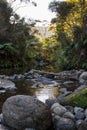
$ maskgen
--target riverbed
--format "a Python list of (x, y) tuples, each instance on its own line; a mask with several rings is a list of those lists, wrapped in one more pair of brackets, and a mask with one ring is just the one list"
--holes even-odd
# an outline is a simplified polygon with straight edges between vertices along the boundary
[[(64, 94), (68, 94), (72, 91), (78, 87), (78, 83), (74, 81), (70, 81), (66, 82), (66, 80), (64, 81), (65, 80), (60, 80), (52, 79), (53, 75), (55, 76), (55, 73), (44, 72), (38, 71), (31, 71), (20, 74), (19, 75), (20, 71), (18, 71), (18, 74), (14, 74), (13, 76), (11, 70), (10, 72), (8, 71), (10, 73), (6, 73), (8, 72), (6, 71), (4, 76), (2, 77), (7, 78), (13, 81), (14, 82), (17, 89), (14, 91), (10, 91), (12, 92), (8, 91), (4, 92), (2, 89), (2, 92), (0, 94), (0, 111), (1, 109), (3, 104), (6, 99), (11, 96), (16, 95), (29, 95), (33, 96), (41, 101), (45, 103), (47, 99), (53, 99), (57, 98), (60, 94), (60, 93)], [(48, 77), (45, 76), (49, 75), (48, 76)], [(39, 82), (39, 86), (38, 84)], [(67, 86), (67, 90), (66, 88)], [(61, 93), (60, 91), (61, 89)], [(8, 75), (10, 76), (7, 76)]]

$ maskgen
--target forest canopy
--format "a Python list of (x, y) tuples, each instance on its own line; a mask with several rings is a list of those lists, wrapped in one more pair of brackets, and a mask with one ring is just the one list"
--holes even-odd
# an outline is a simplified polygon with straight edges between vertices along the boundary
[[(54, 17), (51, 21), (51, 23), (46, 29), (44, 25), (44, 35), (45, 36), (41, 37), (40, 27), (39, 29), (34, 26), (36, 22), (41, 20), (35, 20), (33, 23), (31, 19), (31, 24), (25, 22), (25, 18), (20, 18), (20, 16), (13, 11), (13, 9), (9, 3), (5, 0), (0, 0), (0, 60), (0, 67), (9, 67), (13, 66), (14, 67), (25, 66), (30, 64), (34, 67), (33, 63), (34, 64), (46, 63), (46, 65), (50, 64), (56, 68), (57, 70), (62, 69), (71, 69), (82, 68), (87, 69), (87, 0), (75, 0), (57, 1), (53, 1), (49, 4), (49, 8), (51, 11), (56, 13), (56, 17)], [(31, 2), (34, 6), (38, 6), (36, 5), (38, 4), (33, 1), (27, 0), (20, 0), (20, 2)], [(46, 32), (47, 33), (50, 32), (50, 35), (46, 36)], [(15, 2), (16, 0), (12, 1), (12, 0), (9, 1), (11, 2)]]
[[(56, 38), (57, 40), (60, 44), (60, 52), (58, 48), (56, 54), (57, 52), (58, 56), (56, 61), (57, 63), (55, 64), (59, 65), (60, 63), (60, 66), (66, 69), (77, 68), (87, 68), (87, 0), (68, 0), (61, 2), (55, 1), (50, 3), (49, 8), (51, 11), (56, 12), (56, 17), (54, 23), (56, 23)], [(53, 23), (53, 20), (52, 21)]]

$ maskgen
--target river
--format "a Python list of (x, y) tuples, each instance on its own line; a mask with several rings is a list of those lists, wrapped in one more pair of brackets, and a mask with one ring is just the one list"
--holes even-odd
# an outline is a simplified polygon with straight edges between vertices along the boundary
[[(0, 112), (2, 107), (2, 106), (4, 102), (8, 97), (16, 95), (29, 95), (34, 96), (40, 100), (41, 101), (45, 103), (46, 99), (51, 99), (57, 97), (59, 95), (59, 91), (58, 87), (55, 87), (44, 85), (44, 87), (40, 88), (32, 88), (33, 82), (28, 81), (26, 82), (23, 80), (18, 80), (20, 81), (16, 81), (15, 84), (17, 88), (18, 89), (14, 92), (5, 92), (4, 94), (4, 92), (0, 94)], [(18, 74), (26, 72), (25, 70), (21, 69), (17, 70), (16, 68), (16, 70), (12, 69), (13, 70), (9, 69), (4, 70), (6, 69), (2, 70), (0, 70), (0, 72), (1, 76), (2, 74), (9, 75), (13, 75), (15, 71), (16, 74)]]

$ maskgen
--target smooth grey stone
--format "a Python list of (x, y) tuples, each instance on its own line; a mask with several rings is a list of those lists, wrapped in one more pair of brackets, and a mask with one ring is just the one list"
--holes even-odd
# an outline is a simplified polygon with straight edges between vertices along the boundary
[(24, 95), (15, 95), (17, 96), (13, 96), (7, 99), (3, 105), (2, 109), (3, 117), (5, 124), (9, 126), (10, 127), (21, 130), (27, 128), (32, 128), (38, 130), (44, 130), (48, 129), (51, 125), (51, 114), (50, 110), (48, 106), (37, 99), (33, 97)]
[(4, 79), (0, 79), (0, 88), (6, 91), (15, 91), (16, 89), (15, 85), (12, 81)]
[(72, 84), (74, 84), (74, 81), (64, 81), (66, 82), (62, 83), (68, 87), (71, 87)]
[(75, 119), (78, 120), (86, 118), (85, 117), (85, 116), (84, 112), (82, 112), (78, 111), (75, 115)]
[(59, 121), (61, 117), (57, 115), (55, 115), (53, 119), (54, 122), (58, 122)]
[(76, 123), (76, 128), (79, 128), (80, 124), (83, 123), (83, 120), (77, 120)]
[(64, 118), (68, 118), (74, 120), (75, 118), (74, 114), (73, 114), (70, 112), (65, 112), (63, 116)]
[(63, 118), (61, 117), (59, 121), (55, 123), (54, 123), (57, 129), (58, 128), (61, 130), (75, 130), (75, 124), (73, 120), (72, 122), (72, 120), (67, 118)]
[(58, 103), (54, 103), (51, 108), (52, 112), (57, 115), (59, 115), (59, 116), (64, 114), (67, 110), (67, 109)]
[(79, 107), (74, 107), (74, 111), (75, 115), (79, 110), (79, 112), (83, 112), (85, 110), (83, 108)]
[(44, 102), (50, 107), (55, 103), (56, 103), (56, 99), (48, 99)]
[(65, 92), (66, 94), (67, 88), (61, 88), (59, 89), (60, 93), (64, 94)]

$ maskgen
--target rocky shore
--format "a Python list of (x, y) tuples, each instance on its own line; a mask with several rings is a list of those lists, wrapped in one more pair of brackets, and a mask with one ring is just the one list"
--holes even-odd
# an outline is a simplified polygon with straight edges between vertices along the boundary
[(60, 94), (54, 99), (47, 99), (45, 103), (43, 103), (40, 101), (35, 97), (23, 95), (19, 95), (13, 96), (7, 99), (3, 105), (2, 109), (2, 113), (0, 116), (0, 130), (51, 130), (52, 127), (52, 130), (87, 130), (87, 72), (84, 70), (77, 70), (65, 71), (58, 73), (48, 72), (44, 72), (37, 70), (32, 70), (26, 73), (17, 75), (18, 74), (16, 74), (12, 76), (0, 75), (0, 94), (7, 92), (13, 92), (17, 90), (17, 87), (15, 86), (15, 82), (19, 80), (24, 82), (27, 84), (32, 81), (32, 88), (44, 88), (44, 86), (55, 87), (59, 88)]

